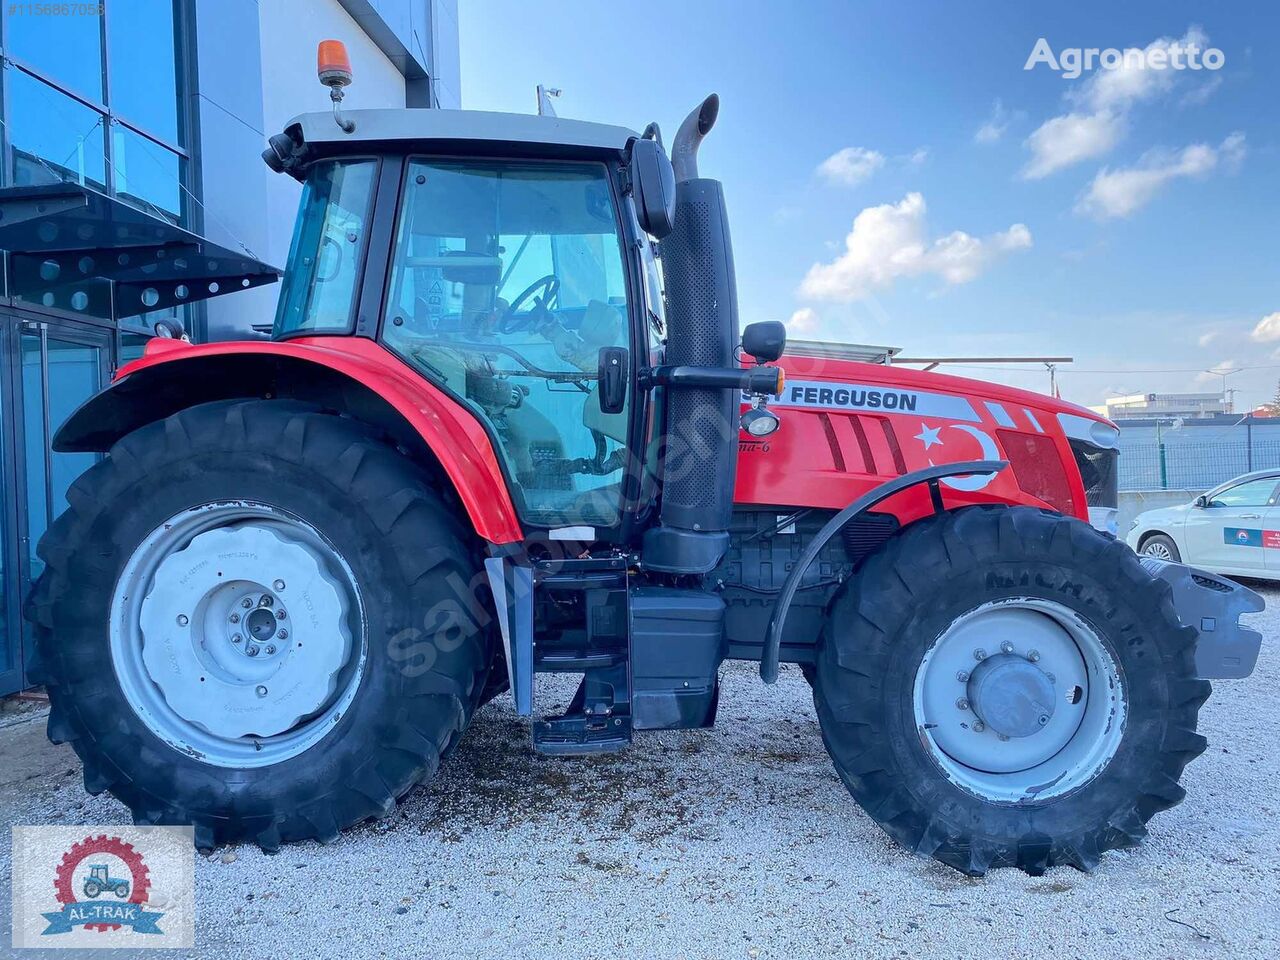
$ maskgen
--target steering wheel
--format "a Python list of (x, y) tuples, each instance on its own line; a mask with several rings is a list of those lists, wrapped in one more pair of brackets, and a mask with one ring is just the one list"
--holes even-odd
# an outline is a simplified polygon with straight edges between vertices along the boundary
[[(549, 274), (538, 279), (523, 290), (510, 304), (498, 324), (498, 330), (503, 333), (513, 333), (528, 328), (532, 324), (535, 314), (546, 311), (550, 303), (556, 298), (561, 283), (555, 275)], [(535, 305), (527, 311), (519, 313), (519, 308), (539, 291), (543, 294), (536, 298)]]

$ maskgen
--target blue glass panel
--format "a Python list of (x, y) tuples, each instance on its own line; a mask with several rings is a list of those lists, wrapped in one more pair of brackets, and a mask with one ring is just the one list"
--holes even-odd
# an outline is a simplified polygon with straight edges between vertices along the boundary
[[(114, 114), (161, 139), (182, 145), (179, 122), (175, 21), (173, 0), (119, 0), (107, 4), (107, 27), (111, 109)], [(146, 56), (137, 56), (140, 50), (146, 50)]]
[(83, 105), (19, 69), (10, 68), (5, 71), (9, 112), (6, 122), (12, 147), (11, 185), (25, 185), (69, 181), (103, 189), (105, 184), (105, 120), (102, 114)]
[(180, 187), (183, 159), (178, 155), (123, 126), (117, 125), (113, 130), (113, 181), (118, 197), (148, 212), (162, 216), (174, 223), (182, 223), (182, 193)]
[(21, 60), (60, 84), (96, 101), (103, 101), (100, 3), (56, 3), (7, 0), (3, 5), (6, 53)]

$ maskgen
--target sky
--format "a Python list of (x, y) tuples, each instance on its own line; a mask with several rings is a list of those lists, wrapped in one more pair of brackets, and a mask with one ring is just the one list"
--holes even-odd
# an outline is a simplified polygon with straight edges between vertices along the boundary
[[(584, 0), (464, 0), (460, 5), (462, 100), (466, 109), (536, 112), (536, 84), (561, 88), (558, 115), (641, 128), (655, 119), (669, 139), (685, 115), (711, 91), (721, 95), (720, 121), (701, 149), (700, 171), (723, 181), (730, 209), (741, 320), (784, 319), (794, 337), (898, 346), (912, 356), (1071, 356), (1057, 373), (1063, 398), (1090, 405), (1116, 394), (1233, 389), (1237, 411), (1272, 400), (1280, 376), (1280, 5), (1159, 2), (1041, 4), (1005, 3), (659, 0), (630, 5)], [(967, 365), (946, 371), (1046, 391), (1050, 382), (1045, 367)], [(1142, 49), (1114, 69), (1064, 70), (1074, 48)], [(1187, 67), (1192, 43), (1200, 70), (1159, 68), (1160, 56)]]

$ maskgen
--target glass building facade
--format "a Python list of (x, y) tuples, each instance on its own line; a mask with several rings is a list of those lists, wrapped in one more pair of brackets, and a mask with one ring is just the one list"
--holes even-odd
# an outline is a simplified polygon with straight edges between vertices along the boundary
[[(69, 182), (88, 187), (179, 225), (190, 224), (191, 170), (184, 105), (189, 5), (177, 0), (116, 0), (103, 3), (63, 4), (7, 3), (0, 7), (0, 49), (4, 54), (0, 85), (0, 188)], [(44, 567), (35, 549), (46, 528), (65, 507), (68, 487), (96, 455), (53, 453), (48, 442), (69, 413), (106, 383), (115, 367), (141, 354), (155, 316), (115, 317), (109, 281), (89, 279), (72, 287), (53, 284), (49, 262), (18, 250), (4, 252), (0, 326), (0, 467), (3, 478), (3, 509), (0, 513), (0, 694), (22, 687), (30, 629), (21, 619), (21, 599)]]

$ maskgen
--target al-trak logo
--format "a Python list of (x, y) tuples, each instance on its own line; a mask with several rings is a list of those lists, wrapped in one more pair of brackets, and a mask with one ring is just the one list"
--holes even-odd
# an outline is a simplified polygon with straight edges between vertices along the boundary
[(1280, 530), (1264, 530), (1252, 528), (1229, 528), (1224, 528), (1224, 544), (1229, 545), (1276, 549), (1280, 549)]
[(41, 913), (49, 924), (41, 935), (54, 937), (72, 932), (77, 927), (102, 932), (127, 927), (137, 934), (162, 934), (157, 922), (165, 915), (160, 912), (143, 910), (150, 891), (150, 874), (142, 856), (133, 845), (116, 837), (103, 834), (74, 843), (64, 854), (55, 871), (54, 888), (61, 910)]

